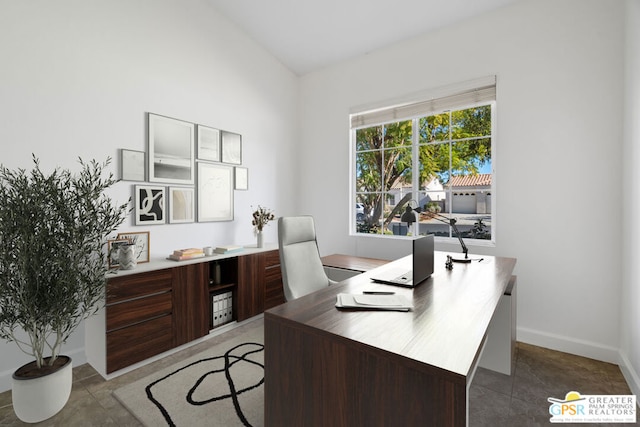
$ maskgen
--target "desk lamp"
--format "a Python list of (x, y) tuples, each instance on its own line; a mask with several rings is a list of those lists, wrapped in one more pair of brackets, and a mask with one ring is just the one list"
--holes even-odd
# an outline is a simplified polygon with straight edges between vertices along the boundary
[[(401, 219), (401, 223), (405, 221), (410, 229), (412, 223), (417, 221), (416, 220), (412, 209), (408, 204), (407, 206), (404, 213), (402, 214)], [(416, 212), (420, 213), (420, 208), (416, 208)]]
[[(469, 263), (472, 261), (468, 257), (468, 250), (464, 242), (456, 225), (457, 221), (455, 218), (449, 218), (439, 213), (433, 212), (429, 214), (433, 217), (432, 218), (443, 223), (450, 225), (455, 235), (458, 239), (461, 245), (464, 255), (464, 259), (458, 259), (451, 257), (451, 261), (459, 263)], [(411, 208), (408, 204), (405, 211), (401, 217), (401, 222), (407, 222), (409, 225), (416, 220), (414, 216), (413, 211), (417, 212), (419, 214), (423, 210), (419, 207), (415, 208)]]

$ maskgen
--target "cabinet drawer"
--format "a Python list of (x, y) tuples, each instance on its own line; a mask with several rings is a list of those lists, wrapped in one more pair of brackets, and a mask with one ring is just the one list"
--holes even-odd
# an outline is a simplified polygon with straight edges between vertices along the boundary
[(285, 302), (281, 273), (279, 268), (266, 269), (265, 296), (265, 310), (281, 304)]
[(109, 279), (107, 286), (107, 294), (106, 299), (107, 305), (128, 299), (136, 298), (150, 294), (159, 293), (171, 290), (172, 286), (172, 269), (165, 269), (156, 271), (113, 278)]
[(282, 275), (281, 270), (279, 264), (278, 266), (265, 269), (265, 280), (267, 283), (275, 281), (281, 281), (282, 279)]
[(265, 267), (267, 268), (277, 266), (279, 266), (280, 262), (279, 256), (279, 252), (278, 250), (275, 250), (267, 252), (264, 253), (265, 259)]
[(110, 305), (106, 307), (106, 328), (107, 332), (129, 326), (164, 315), (172, 313), (172, 292), (163, 293)]
[(170, 314), (162, 317), (147, 321), (139, 324), (114, 331), (107, 334), (107, 373), (113, 372), (173, 348), (172, 319)]

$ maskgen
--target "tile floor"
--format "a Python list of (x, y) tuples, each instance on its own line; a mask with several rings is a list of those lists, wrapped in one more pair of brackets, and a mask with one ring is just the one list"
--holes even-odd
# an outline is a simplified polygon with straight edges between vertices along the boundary
[[(563, 398), (568, 391), (577, 391), (583, 394), (631, 394), (618, 366), (526, 344), (518, 343), (515, 373), (509, 376), (478, 368), (470, 393), (470, 426), (535, 426), (550, 425), (547, 397)], [(179, 361), (244, 330), (262, 323), (261, 319), (240, 326), (226, 333), (106, 382), (88, 363), (74, 368), (74, 382), (70, 400), (63, 410), (54, 417), (36, 425), (41, 426), (140, 426), (137, 421), (112, 395), (112, 391), (122, 386)], [(26, 425), (17, 420), (11, 406), (11, 391), (0, 393), (0, 426), (13, 426)]]

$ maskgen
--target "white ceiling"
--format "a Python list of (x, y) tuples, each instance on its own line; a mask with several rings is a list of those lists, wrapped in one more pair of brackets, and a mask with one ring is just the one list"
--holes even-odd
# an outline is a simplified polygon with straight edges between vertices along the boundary
[(296, 74), (302, 75), (340, 61), (358, 56), (395, 43), (515, 2), (520, 0), (304, 0), (208, 0), (211, 5), (242, 29)]

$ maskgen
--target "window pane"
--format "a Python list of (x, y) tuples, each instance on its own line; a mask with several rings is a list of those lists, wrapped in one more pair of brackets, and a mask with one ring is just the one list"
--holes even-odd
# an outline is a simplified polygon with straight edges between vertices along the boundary
[(421, 175), (419, 180), (420, 184), (419, 190), (431, 190), (441, 188), (442, 183), (448, 183), (450, 162), (449, 161), (449, 143), (439, 143), (437, 144), (421, 145), (419, 148)]
[(454, 143), (454, 152), (462, 152), (473, 153), (466, 167), (460, 167), (456, 170), (447, 186), (450, 191), (451, 197), (450, 211), (457, 220), (457, 226), (462, 238), (491, 239), (491, 195), (492, 173), (481, 173), (488, 163), (491, 168), (490, 153), (486, 155), (489, 159), (482, 163), (477, 160), (484, 144), (490, 145), (490, 140), (480, 140)]
[(382, 176), (381, 172), (382, 168), (382, 157), (380, 151), (375, 151), (371, 152), (365, 152), (356, 154), (356, 192), (364, 192), (381, 191)]
[(438, 141), (444, 141), (449, 139), (449, 113), (443, 113), (441, 114), (419, 118), (419, 125), (420, 129), (419, 138), (419, 143), (423, 144), (426, 143)]
[(360, 129), (356, 130), (356, 151), (360, 151), (376, 149), (380, 149), (382, 146), (382, 126), (376, 126), (370, 128)]
[(356, 219), (357, 231), (360, 233), (374, 233), (372, 234), (380, 233), (380, 221), (373, 221), (374, 216), (380, 217), (381, 208), (380, 199), (380, 193), (360, 193), (356, 195)]
[[(422, 211), (419, 215), (419, 225), (418, 232), (420, 235), (429, 234), (433, 234), (437, 236), (449, 237), (449, 227), (447, 223), (447, 216), (445, 215), (446, 195), (446, 191), (427, 191), (425, 192), (420, 192), (418, 203), (419, 207)], [(440, 185), (440, 189), (444, 188)]]
[(481, 136), (487, 136), (491, 135), (491, 105), (462, 110), (454, 111), (451, 114), (451, 124), (452, 140)]
[[(452, 143), (451, 163), (452, 175), (456, 176), (465, 175), (475, 176), (479, 174), (491, 174), (491, 138), (483, 138)], [(477, 181), (477, 178), (470, 181)]]
[(388, 148), (402, 146), (412, 146), (412, 122), (410, 121), (405, 121), (388, 124), (384, 126), (384, 144), (385, 148)]

